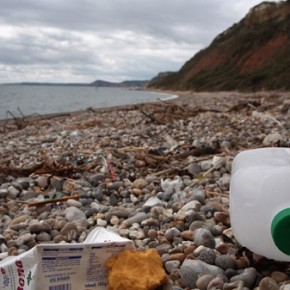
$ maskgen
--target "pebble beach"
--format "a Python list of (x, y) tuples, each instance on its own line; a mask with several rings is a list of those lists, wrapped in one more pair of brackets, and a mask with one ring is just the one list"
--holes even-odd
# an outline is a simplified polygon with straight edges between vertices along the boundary
[(159, 289), (200, 289), (204, 290), (227, 289), (290, 289), (290, 264), (271, 260), (253, 253), (239, 244), (232, 233), (229, 210), (229, 191), (232, 161), (237, 154), (244, 150), (265, 147), (290, 147), (290, 94), (283, 92), (265, 92), (249, 93), (227, 92), (209, 93), (175, 92), (180, 98), (154, 103), (103, 109), (90, 108), (85, 111), (64, 114), (2, 120), (0, 126), (0, 259), (23, 253), (40, 243), (82, 243), (90, 231), (97, 227), (103, 227), (133, 241), (137, 250), (153, 248), (158, 251), (169, 281)]

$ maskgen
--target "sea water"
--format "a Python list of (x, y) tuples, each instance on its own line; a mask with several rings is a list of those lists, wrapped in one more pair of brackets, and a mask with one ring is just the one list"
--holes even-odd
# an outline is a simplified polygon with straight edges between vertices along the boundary
[(93, 108), (93, 109), (144, 103), (173, 98), (177, 96), (168, 94), (141, 90), (118, 88), (112, 88), (85, 86), (38, 85), (14, 85), (0, 85), (0, 119), (12, 118), (12, 116), (19, 117), (22, 115), (29, 116), (35, 114), (51, 114), (56, 113), (71, 112)]

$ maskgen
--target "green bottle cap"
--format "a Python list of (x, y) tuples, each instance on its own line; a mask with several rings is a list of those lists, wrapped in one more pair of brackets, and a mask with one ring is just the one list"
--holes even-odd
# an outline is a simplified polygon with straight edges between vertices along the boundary
[(275, 244), (279, 249), (281, 251), (286, 255), (290, 255), (290, 208), (286, 208), (276, 214), (272, 222), (271, 228), (272, 236), (273, 239)]

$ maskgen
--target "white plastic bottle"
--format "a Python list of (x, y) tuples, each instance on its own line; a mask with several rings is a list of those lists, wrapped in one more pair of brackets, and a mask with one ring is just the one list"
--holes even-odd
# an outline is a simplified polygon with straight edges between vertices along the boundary
[(260, 148), (241, 152), (235, 158), (232, 165), (232, 174), (230, 186), (230, 214), (232, 230), (236, 238), (241, 245), (256, 253), (271, 259), (282, 261), (290, 261), (290, 148)]

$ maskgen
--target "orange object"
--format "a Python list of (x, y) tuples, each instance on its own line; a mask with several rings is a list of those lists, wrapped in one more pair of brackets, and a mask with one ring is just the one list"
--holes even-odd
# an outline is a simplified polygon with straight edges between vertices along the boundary
[(167, 276), (163, 267), (161, 258), (158, 253), (155, 249), (147, 249), (149, 250), (140, 251), (126, 250), (121, 252), (116, 255), (109, 258), (106, 264), (109, 270), (108, 273), (108, 290), (153, 290), (160, 286), (167, 281)]

